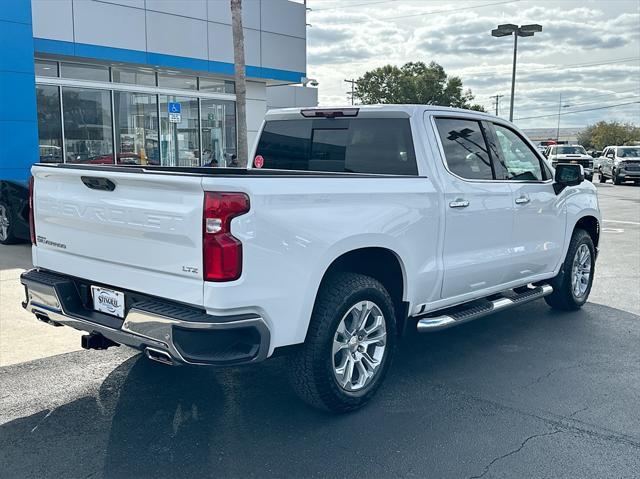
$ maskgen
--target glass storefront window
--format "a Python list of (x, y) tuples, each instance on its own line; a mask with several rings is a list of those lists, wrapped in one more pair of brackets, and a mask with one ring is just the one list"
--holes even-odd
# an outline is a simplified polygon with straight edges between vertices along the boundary
[(232, 81), (199, 77), (199, 90), (201, 91), (221, 93), (235, 93), (235, 83)]
[(112, 78), (114, 83), (134, 84), (148, 86), (156, 86), (156, 77), (154, 72), (136, 69), (120, 68), (112, 68)]
[(37, 85), (36, 90), (38, 121), (39, 161), (45, 163), (59, 163), (63, 161), (62, 148), (62, 133), (61, 122), (59, 90), (57, 86)]
[(197, 78), (193, 76), (182, 75), (169, 73), (158, 73), (158, 83), (160, 87), (166, 88), (188, 90), (197, 90)]
[(202, 147), (203, 151), (202, 160), (202, 166), (215, 166), (228, 167), (237, 166), (236, 155), (236, 114), (234, 101), (224, 100), (203, 99), (201, 102), (202, 124)]
[(66, 87), (62, 87), (64, 115), (64, 141), (67, 162), (74, 163), (113, 164), (112, 128), (110, 91), (67, 87)]
[(35, 60), (35, 76), (52, 77), (58, 77), (58, 66), (57, 62), (53, 61), (41, 60)]
[(61, 70), (60, 75), (64, 78), (70, 78), (74, 79), (85, 80), (109, 82), (109, 67), (97, 65), (91, 65), (75, 63), (70, 63), (62, 62), (60, 65)]
[[(200, 165), (199, 121), (198, 102), (197, 98), (168, 95), (159, 95), (159, 100), (161, 135), (160, 141), (162, 166), (184, 166), (191, 167)], [(179, 103), (181, 112), (179, 122), (171, 121), (168, 110), (168, 103)]]
[(159, 151), (158, 120), (156, 95), (115, 91), (114, 96), (114, 107), (116, 134), (116, 162), (122, 164), (147, 164), (160, 165)]

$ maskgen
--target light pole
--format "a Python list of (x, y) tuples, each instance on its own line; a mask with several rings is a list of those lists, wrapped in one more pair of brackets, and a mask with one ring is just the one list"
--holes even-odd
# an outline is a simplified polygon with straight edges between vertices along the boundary
[(519, 26), (514, 24), (503, 24), (491, 31), (491, 35), (495, 37), (500, 37), (514, 35), (514, 43), (513, 60), (512, 75), (511, 96), (509, 120), (513, 121), (514, 98), (515, 88), (516, 69), (517, 47), (517, 43), (518, 37), (531, 37), (537, 32), (542, 32), (542, 26), (538, 24), (532, 24)]

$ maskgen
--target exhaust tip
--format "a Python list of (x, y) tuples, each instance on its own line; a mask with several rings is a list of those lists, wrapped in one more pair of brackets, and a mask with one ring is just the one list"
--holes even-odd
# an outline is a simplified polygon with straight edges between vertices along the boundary
[(172, 365), (175, 363), (171, 357), (167, 352), (163, 351), (153, 348), (146, 348), (144, 351), (147, 358), (153, 361), (168, 365)]

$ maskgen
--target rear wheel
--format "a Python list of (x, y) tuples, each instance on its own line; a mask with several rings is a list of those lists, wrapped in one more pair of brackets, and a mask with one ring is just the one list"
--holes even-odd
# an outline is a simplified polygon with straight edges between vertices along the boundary
[(599, 170), (599, 182), (601, 183), (605, 183), (606, 181), (606, 177), (603, 175), (602, 170)]
[(0, 244), (11, 244), (16, 243), (18, 239), (14, 234), (14, 221), (12, 211), (10, 207), (4, 201), (0, 201)]
[(393, 303), (384, 286), (376, 280), (365, 275), (350, 273), (338, 273), (325, 280), (318, 296), (303, 349), (289, 356), (289, 372), (292, 385), (300, 397), (312, 406), (335, 412), (345, 412), (357, 409), (365, 405), (377, 391), (389, 367), (396, 346), (396, 324)]
[(573, 234), (565, 260), (558, 275), (550, 282), (554, 289), (553, 293), (545, 297), (546, 303), (554, 309), (567, 310), (578, 310), (587, 300), (592, 286), (595, 267), (595, 247), (589, 234), (581, 229), (576, 229)]

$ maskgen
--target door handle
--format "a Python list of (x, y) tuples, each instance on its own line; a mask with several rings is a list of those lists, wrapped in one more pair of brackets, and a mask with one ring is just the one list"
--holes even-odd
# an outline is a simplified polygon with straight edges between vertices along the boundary
[(515, 203), (518, 204), (526, 204), (530, 202), (530, 198), (525, 196), (521, 196), (521, 197), (515, 199)]
[(460, 199), (456, 199), (456, 200), (449, 203), (450, 208), (464, 208), (469, 206), (469, 201)]

